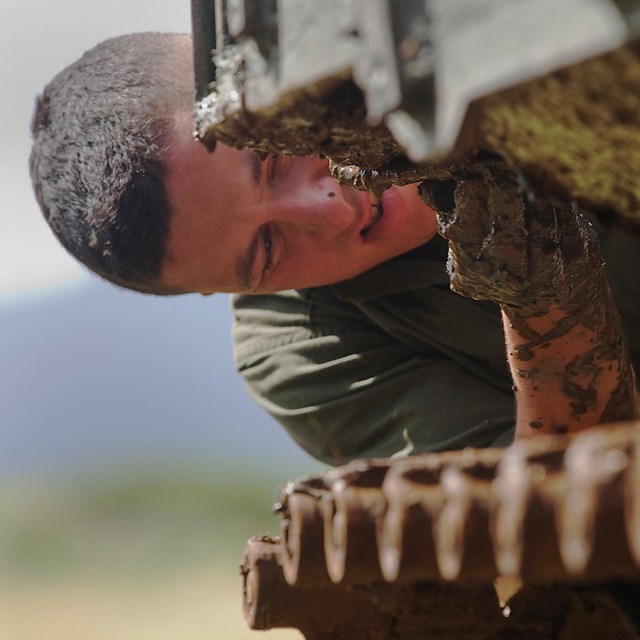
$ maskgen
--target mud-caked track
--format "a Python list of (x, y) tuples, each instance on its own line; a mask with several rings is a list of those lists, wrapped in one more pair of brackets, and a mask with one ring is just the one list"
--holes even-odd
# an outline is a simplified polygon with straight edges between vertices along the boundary
[[(610, 619), (607, 624), (621, 627), (615, 634), (583, 637), (637, 637), (640, 632), (627, 612), (626, 603), (640, 600), (640, 539), (640, 422), (590, 429), (570, 439), (552, 437), (518, 442), (505, 450), (489, 449), (422, 455), (404, 459), (355, 461), (320, 476), (302, 478), (284, 486), (275, 507), (282, 519), (282, 537), (276, 540), (256, 539), (249, 542), (245, 564), (245, 611), (253, 627), (294, 626), (304, 630), (306, 617), (320, 601), (336, 627), (359, 616), (358, 610), (379, 606), (398, 623), (421, 618), (420, 629), (450, 628), (439, 637), (521, 637), (493, 635), (503, 629), (528, 630), (527, 638), (572, 638), (566, 620), (575, 606), (585, 614), (584, 598), (593, 600), (590, 614), (580, 622)], [(529, 628), (525, 612), (534, 606), (551, 627)], [(498, 584), (518, 585), (502, 599), (502, 610), (492, 584), (500, 575)], [(468, 621), (475, 616), (479, 635), (462, 628), (459, 618), (464, 609)], [(318, 621), (314, 619), (306, 638), (318, 637)], [(458, 619), (444, 623), (441, 619), (444, 610)], [(477, 610), (482, 602), (492, 610), (480, 615)], [(379, 637), (431, 637), (398, 634)], [(307, 604), (294, 606), (297, 597)], [(339, 613), (350, 602), (345, 615)]]

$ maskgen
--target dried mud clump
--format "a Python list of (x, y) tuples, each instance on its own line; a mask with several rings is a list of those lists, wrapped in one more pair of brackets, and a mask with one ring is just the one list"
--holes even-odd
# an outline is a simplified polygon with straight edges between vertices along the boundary
[(384, 125), (372, 127), (366, 123), (366, 109), (362, 92), (351, 80), (344, 78), (335, 78), (283, 94), (275, 105), (255, 113), (243, 109), (227, 115), (223, 120), (207, 131), (202, 141), (211, 148), (217, 140), (238, 148), (248, 147), (260, 155), (272, 153), (298, 156), (321, 155), (349, 165), (356, 165), (370, 170), (389, 162), (403, 152)]

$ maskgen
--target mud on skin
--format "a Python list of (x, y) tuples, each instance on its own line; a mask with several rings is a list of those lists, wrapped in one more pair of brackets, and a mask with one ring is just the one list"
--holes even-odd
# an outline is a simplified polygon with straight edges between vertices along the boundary
[[(594, 410), (603, 362), (619, 361), (620, 365), (616, 387), (601, 417), (602, 422), (633, 418), (633, 376), (618, 313), (613, 302), (604, 273), (597, 237), (575, 205), (536, 195), (517, 172), (495, 155), (478, 155), (438, 173), (420, 185), (422, 199), (437, 212), (440, 233), (449, 240), (448, 269), (453, 290), (463, 295), (500, 304), (512, 326), (525, 341), (514, 349), (516, 358), (524, 363), (532, 360), (535, 354), (580, 325), (598, 335), (589, 348), (566, 365), (561, 383), (563, 393), (569, 400), (573, 419)], [(548, 330), (541, 333), (532, 327), (532, 320), (547, 313), (551, 307), (560, 308), (563, 317)], [(535, 386), (541, 373), (534, 367), (527, 370), (526, 377)], [(575, 383), (576, 376), (588, 382)]]
[(433, 165), (428, 167), (415, 165), (403, 156), (397, 156), (393, 160), (374, 169), (368, 169), (359, 165), (341, 164), (333, 160), (329, 160), (329, 169), (333, 178), (339, 183), (360, 190), (370, 191), (379, 196), (387, 189), (394, 185), (401, 186), (422, 181), (426, 178), (434, 179), (440, 177), (445, 180), (448, 175), (448, 169)]

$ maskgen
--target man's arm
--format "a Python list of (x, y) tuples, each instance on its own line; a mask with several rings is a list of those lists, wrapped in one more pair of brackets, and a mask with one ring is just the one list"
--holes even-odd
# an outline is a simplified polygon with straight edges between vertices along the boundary
[(619, 316), (606, 280), (596, 236), (572, 203), (565, 204), (544, 198), (534, 198), (515, 173), (496, 158), (485, 158), (452, 171), (449, 180), (424, 184), (421, 189), (424, 199), (438, 211), (441, 231), (450, 242), (449, 268), (453, 290), (473, 298), (493, 300), (501, 305), (508, 359), (513, 378), (517, 409), (516, 436), (527, 436), (538, 432), (561, 433), (576, 431), (599, 423), (632, 418), (634, 414), (634, 378)]
[(574, 322), (572, 316), (558, 306), (552, 306), (546, 314), (534, 317), (523, 317), (517, 310), (502, 308), (508, 358), (514, 381), (517, 412), (516, 437), (530, 436), (538, 432), (565, 433), (600, 424), (634, 417), (634, 384), (633, 375), (622, 334), (613, 328), (619, 329), (618, 317), (612, 317), (606, 326), (586, 326), (581, 322)]

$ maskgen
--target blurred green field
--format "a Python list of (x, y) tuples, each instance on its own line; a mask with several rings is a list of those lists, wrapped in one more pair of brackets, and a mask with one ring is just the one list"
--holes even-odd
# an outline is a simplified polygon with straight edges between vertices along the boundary
[(270, 640), (301, 638), (300, 633), (288, 629), (254, 633), (247, 628), (241, 613), (241, 583), (238, 569), (246, 539), (256, 533), (278, 534), (279, 522), (269, 511), (279, 485), (292, 476), (254, 470), (245, 475), (233, 468), (212, 472), (187, 469), (120, 470), (47, 482), (17, 482), (0, 490), (0, 640), (114, 640), (236, 640), (260, 637)]

